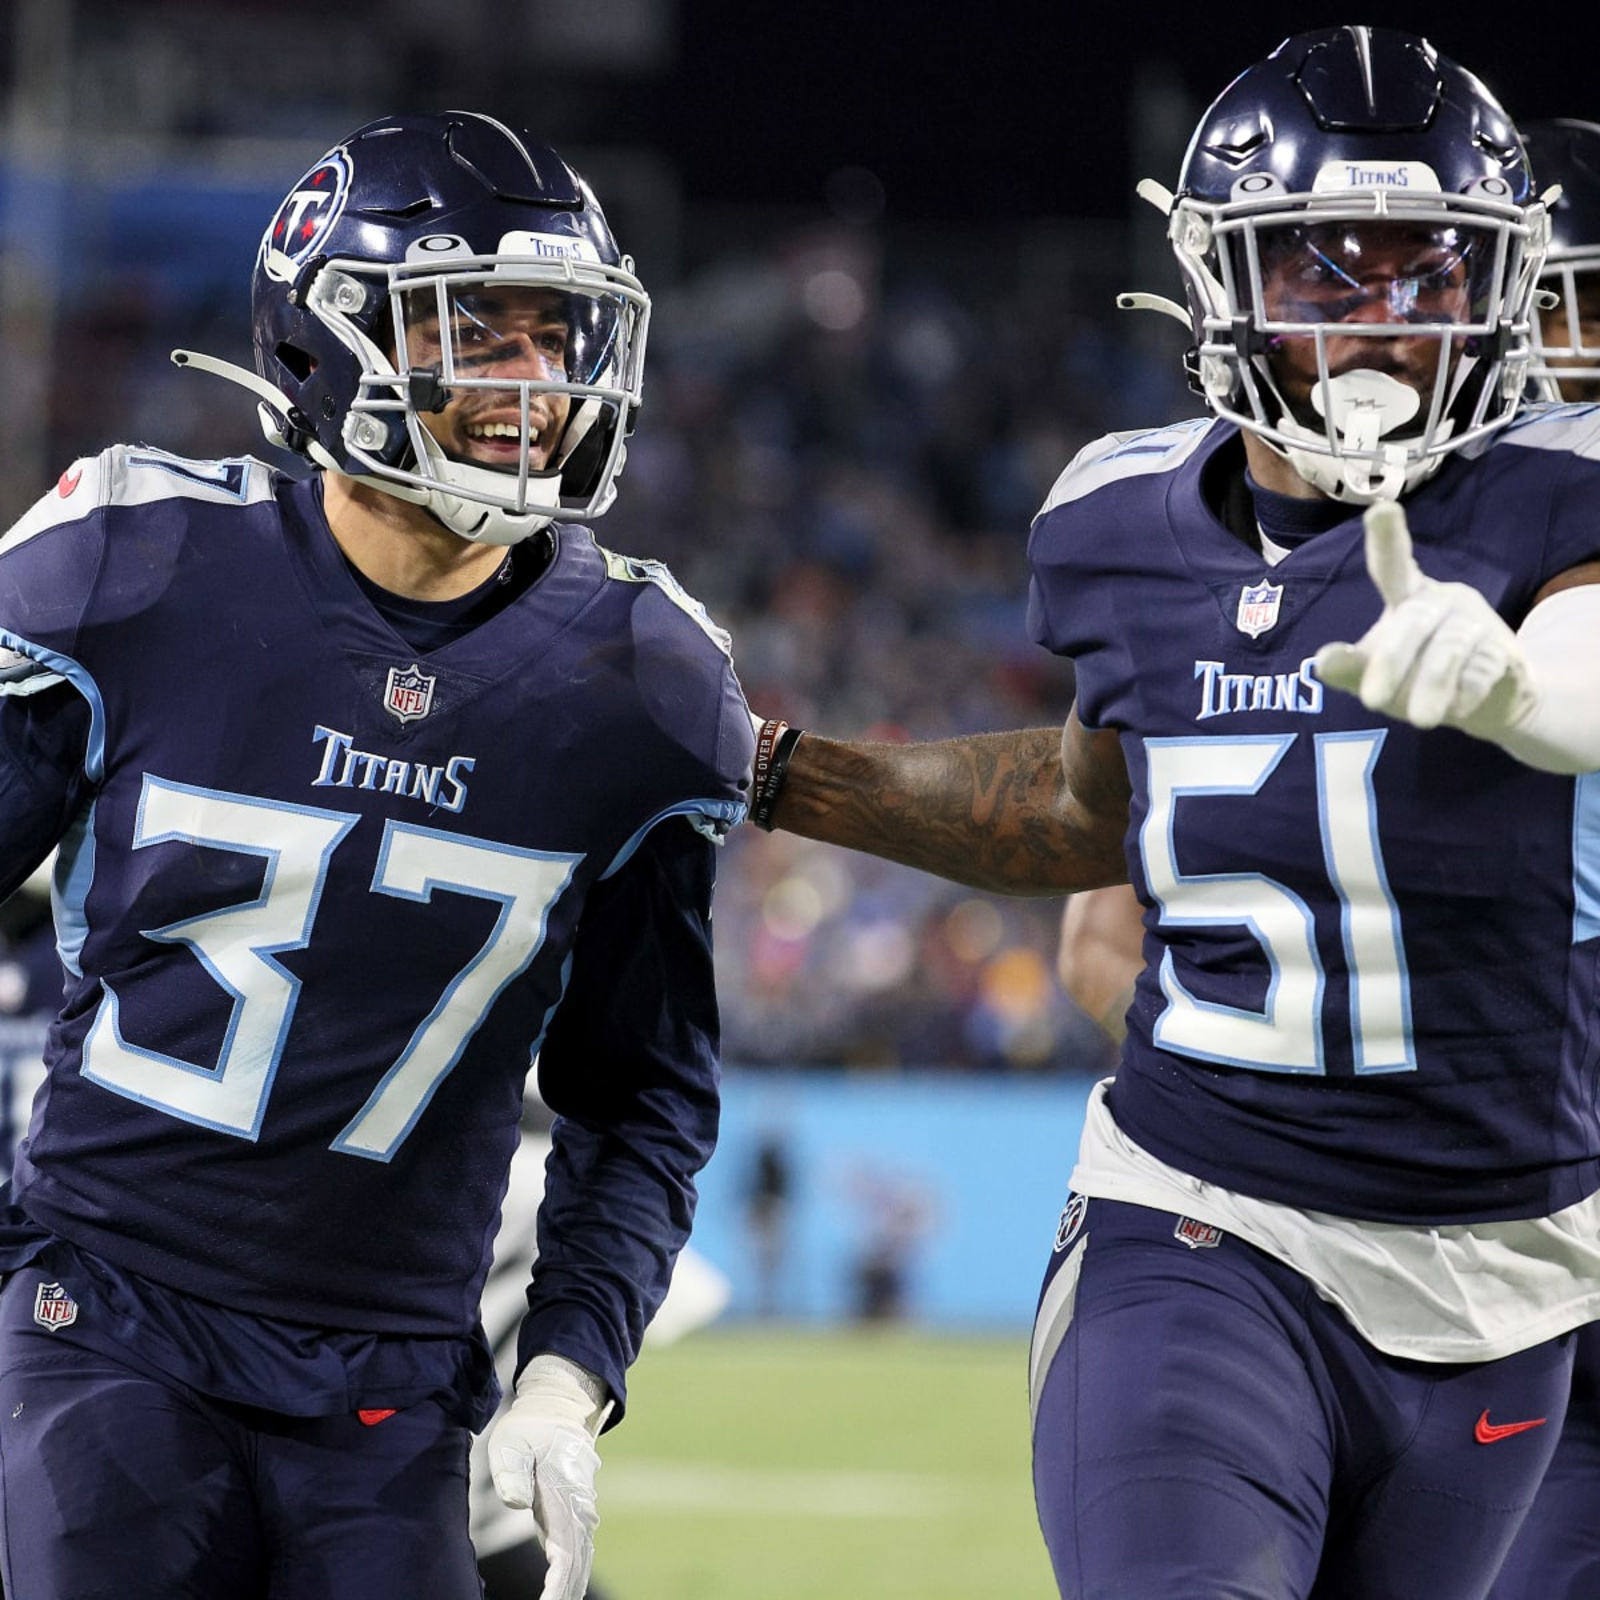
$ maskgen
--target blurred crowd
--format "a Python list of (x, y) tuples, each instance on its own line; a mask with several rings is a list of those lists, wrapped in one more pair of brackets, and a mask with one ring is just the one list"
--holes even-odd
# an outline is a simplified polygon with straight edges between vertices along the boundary
[[(613, 548), (663, 560), (732, 634), (738, 672), (756, 709), (834, 735), (909, 739), (1061, 722), (1071, 700), (1070, 670), (1027, 638), (1025, 541), (1032, 516), (1073, 452), (1102, 432), (1188, 414), (1176, 333), (1152, 336), (1069, 273), (1021, 275), (999, 240), (983, 273), (949, 271), (925, 241), (897, 242), (869, 220), (832, 218), (708, 260), (655, 292), (643, 410), (615, 505), (598, 531)], [(1106, 1065), (1104, 1038), (1063, 994), (1053, 974), (1061, 902), (1000, 900), (798, 839), (742, 828), (726, 845), (715, 919), (728, 1064), (1095, 1073)], [(249, 362), (236, 272), (217, 281), (151, 272), (85, 276), (80, 303), (61, 308), (48, 416), (52, 475), (79, 454), (126, 437), (192, 455), (266, 454), (245, 397), (169, 364), (168, 350), (181, 344)]]
[[(1018, 297), (1005, 276), (964, 292), (916, 270), (903, 274), (846, 235), (794, 244), (765, 263), (745, 264), (742, 315), (718, 300), (733, 263), (663, 300), (651, 351), (647, 401), (606, 541), (663, 558), (733, 633), (740, 676), (755, 708), (831, 734), (896, 739), (1061, 723), (1071, 702), (1071, 671), (1027, 638), (1025, 550), (1029, 521), (1074, 451), (1109, 428), (1187, 413), (1175, 340), (1150, 344), (1069, 295)], [(1053, 973), (1061, 902), (998, 900), (861, 856), (746, 827), (728, 843), (715, 914), (729, 1062), (1089, 1073), (1106, 1065), (1104, 1039), (1061, 991)]]

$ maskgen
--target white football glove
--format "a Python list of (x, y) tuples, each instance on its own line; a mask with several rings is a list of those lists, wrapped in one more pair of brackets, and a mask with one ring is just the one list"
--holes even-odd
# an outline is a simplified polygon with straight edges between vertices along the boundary
[(535, 1355), (518, 1378), (514, 1401), (490, 1430), (488, 1452), (494, 1487), (503, 1501), (514, 1509), (531, 1508), (549, 1568), (541, 1600), (583, 1600), (589, 1582), (598, 1517), (595, 1482), (600, 1463), (594, 1441), (613, 1406), (599, 1378), (561, 1356)]
[(1465, 583), (1436, 581), (1423, 574), (1415, 562), (1405, 511), (1395, 501), (1369, 505), (1364, 515), (1366, 559), (1369, 572), (1385, 604), (1382, 614), (1358, 643), (1332, 642), (1318, 651), (1314, 667), (1322, 682), (1358, 695), (1364, 706), (1426, 729), (1445, 724), (1499, 744), (1531, 717), (1538, 701), (1519, 637), (1478, 591)]

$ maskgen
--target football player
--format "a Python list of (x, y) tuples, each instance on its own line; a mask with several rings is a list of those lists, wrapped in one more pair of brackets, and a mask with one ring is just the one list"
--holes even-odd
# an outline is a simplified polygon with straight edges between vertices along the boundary
[[(1561, 192), (1551, 206), (1551, 240), (1539, 282), (1557, 297), (1535, 323), (1537, 353), (1531, 372), (1540, 391), (1557, 400), (1588, 401), (1600, 397), (1600, 193), (1600, 124), (1565, 119), (1518, 124), (1541, 192), (1557, 184)], [(1600, 1483), (1600, 1324), (1590, 1324), (1573, 1334), (1577, 1344), (1572, 1387), (1560, 1440), (1535, 1500), (1491, 1592), (1491, 1600), (1589, 1600), (1600, 1591), (1600, 1534), (1591, 1515), (1596, 1483)], [(1141, 909), (1130, 887), (1118, 885), (1071, 895), (1064, 911), (1057, 969), (1066, 991), (1119, 1042), (1124, 1034), (1123, 1015), (1143, 963)]]
[(1550, 399), (1589, 403), (1600, 400), (1600, 124), (1574, 119), (1552, 119), (1519, 125), (1540, 187), (1560, 186), (1550, 209), (1551, 240), (1540, 282), (1556, 299), (1543, 309), (1535, 324), (1536, 355), (1532, 371), (1542, 393)]
[(1188, 302), (1126, 297), (1176, 316), (1189, 333), (1188, 369), (1210, 415), (1089, 445), (1062, 474), (1031, 530), (1031, 631), (1076, 666), (1077, 701), (1065, 727), (904, 747), (828, 741), (768, 721), (759, 731), (751, 817), (1005, 892), (1070, 893), (1129, 879), (1146, 911), (1146, 946), (1116, 1077), (1095, 1091), (1041, 1295), (1031, 1362), (1036, 1500), (1061, 1593), (1077, 1600), (1482, 1600), (1555, 1450), (1570, 1381), (1574, 1330), (1600, 1315), (1600, 1138), (1593, 1039), (1600, 965), (1600, 717), (1600, 412), (1566, 406), (1522, 412), (1548, 219), (1515, 127), (1481, 81), (1413, 34), (1346, 26), (1295, 35), (1223, 90), (1193, 134), (1176, 191), (1142, 185), (1164, 213)]
[[(1600, 124), (1573, 119), (1553, 119), (1519, 123), (1539, 187), (1561, 191), (1551, 204), (1551, 241), (1539, 282), (1555, 299), (1541, 311), (1535, 326), (1536, 352), (1532, 372), (1537, 389), (1551, 399), (1587, 403), (1600, 400)], [(1490, 1600), (1590, 1600), (1600, 1592), (1600, 1531), (1593, 1514), (1600, 1473), (1600, 1322), (1577, 1330), (1573, 1381), (1561, 1435), (1537, 1497), (1494, 1584)]]
[(533, 1057), (555, 1123), (512, 1400), (489, 1435), (495, 1489), (545, 1542), (547, 1600), (579, 1600), (591, 1567), (598, 1432), (623, 1414), (627, 1373), (687, 1235), (718, 1117), (718, 1026), (708, 928), (716, 841), (744, 816), (752, 733), (724, 636), (662, 568), (603, 550), (585, 525), (609, 505), (638, 405), (649, 301), (588, 186), (554, 152), (488, 117), (451, 111), (368, 123), (323, 155), (285, 197), (261, 240), (252, 289), (256, 372), (177, 352), (252, 389), (268, 436), (306, 459), (302, 480), (245, 457), (199, 462), (128, 444), (76, 462), (0, 544), (0, 896), (59, 845), (54, 887), (69, 988), (47, 1046), (48, 1084), (18, 1151), (0, 1233), (0, 1564), (12, 1595), (268, 1600), (480, 1595), (468, 1525), (468, 1446), (500, 1398), (478, 1310)]

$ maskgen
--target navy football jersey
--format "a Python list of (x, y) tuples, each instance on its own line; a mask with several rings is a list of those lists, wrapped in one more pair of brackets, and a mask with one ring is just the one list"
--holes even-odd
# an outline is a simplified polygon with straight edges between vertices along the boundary
[[(1311, 661), (1325, 642), (1360, 639), (1382, 608), (1365, 563), (1360, 509), (1297, 546), (1275, 567), (1218, 519), (1223, 486), (1244, 469), (1235, 428), (1202, 420), (1093, 444), (1066, 470), (1034, 524), (1029, 624), (1037, 640), (1075, 661), (1079, 716), (1089, 729), (1117, 729), (1133, 787), (1127, 857), (1146, 910), (1146, 958), (1110, 1103), (1126, 1135), (1168, 1164), (1245, 1195), (1353, 1217), (1428, 1224), (1544, 1215), (1579, 1200), (1600, 1185), (1600, 1119), (1597, 1115), (1596, 961), (1600, 951), (1600, 778), (1545, 774), (1458, 730), (1418, 731), (1318, 682)], [(1515, 627), (1551, 576), (1600, 556), (1600, 409), (1540, 408), (1469, 456), (1459, 455), (1405, 501), (1419, 567), (1432, 578), (1470, 583)]]
[[(529, 1337), (596, 1370), (617, 1390), (691, 1223), (695, 1179), (717, 1132), (718, 1027), (708, 939), (714, 841), (743, 816), (752, 734), (724, 637), (661, 567), (604, 551), (582, 527), (556, 527), (549, 567), (496, 616), (427, 654), (405, 644), (358, 585), (322, 517), (319, 480), (297, 484), (248, 459), (198, 463), (123, 446), (75, 466), (0, 548), (0, 668), (31, 710), (68, 695), (79, 709), (75, 774), (60, 759), (9, 814), (0, 877), (15, 876), (64, 823), (57, 880), (68, 993), (48, 1046), (49, 1086), (17, 1157), (12, 1198), (32, 1223), (110, 1266), (237, 1314), (422, 1340), (471, 1337), (534, 1053), (544, 1097), (561, 1119)], [(599, 1224), (610, 1252), (599, 1256), (584, 1231)]]

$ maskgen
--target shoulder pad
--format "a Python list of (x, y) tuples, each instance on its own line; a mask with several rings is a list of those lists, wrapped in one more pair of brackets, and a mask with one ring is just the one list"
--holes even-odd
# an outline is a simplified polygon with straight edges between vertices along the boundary
[(653, 584), (680, 610), (698, 626), (723, 654), (731, 659), (732, 636), (712, 620), (704, 605), (685, 590), (664, 563), (658, 560), (623, 555), (597, 545), (604, 562), (608, 580)]
[(250, 456), (207, 460), (184, 458), (152, 447), (120, 445), (105, 453), (101, 460), (107, 464), (107, 491), (104, 504), (134, 505), (176, 498), (202, 500), (214, 503), (246, 504), (262, 500), (271, 495), (271, 468)]
[(1182, 463), (1200, 444), (1217, 419), (1208, 417), (1192, 419), (1158, 428), (1108, 434), (1082, 449), (1057, 480), (1037, 516), (1041, 517), (1060, 504), (1085, 497), (1096, 490), (1121, 479), (1170, 471)]
[(1464, 447), (1462, 455), (1482, 454), (1500, 440), (1527, 448), (1564, 451), (1592, 460), (1600, 460), (1600, 405), (1546, 402), (1526, 406), (1508, 427), (1476, 447)]
[(252, 503), (271, 496), (271, 469), (263, 462), (247, 457), (195, 461), (145, 446), (116, 445), (99, 454), (74, 461), (48, 491), (0, 538), (0, 552), (14, 547), (49, 529), (78, 521), (97, 510), (114, 505), (144, 504), (178, 497), (234, 504)]
[(55, 486), (38, 499), (6, 532), (0, 543), (0, 551), (12, 549), (50, 528), (75, 522), (97, 509), (103, 498), (108, 451), (100, 455), (77, 459), (62, 473)]

